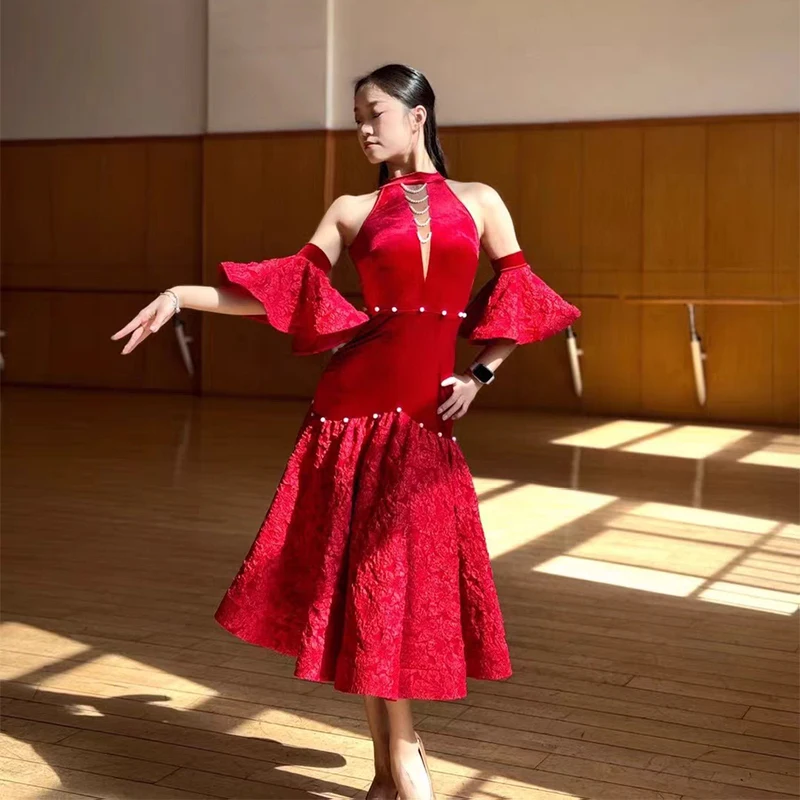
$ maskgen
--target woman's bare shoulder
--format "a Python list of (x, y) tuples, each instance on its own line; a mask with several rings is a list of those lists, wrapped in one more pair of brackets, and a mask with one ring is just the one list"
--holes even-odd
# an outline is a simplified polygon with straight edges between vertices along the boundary
[(446, 182), (461, 199), (467, 198), (472, 200), (478, 204), (484, 204), (491, 201), (493, 195), (497, 194), (496, 190), (487, 184), (475, 181), (471, 182), (453, 180), (448, 178)]
[(368, 193), (356, 195), (345, 194), (338, 197), (335, 202), (338, 212), (338, 219), (345, 247), (349, 247), (372, 209), (377, 201), (380, 189)]
[(483, 249), (488, 253), (505, 254), (514, 253), (521, 249), (517, 239), (514, 224), (507, 206), (499, 191), (490, 185), (479, 182), (461, 184), (461, 200), (475, 216)]

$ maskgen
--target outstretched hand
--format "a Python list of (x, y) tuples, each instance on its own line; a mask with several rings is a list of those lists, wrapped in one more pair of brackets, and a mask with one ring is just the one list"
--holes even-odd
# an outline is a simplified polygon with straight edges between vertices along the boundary
[(474, 398), (480, 389), (480, 384), (468, 374), (454, 374), (442, 381), (441, 386), (453, 385), (453, 392), (437, 409), (437, 413), (442, 413), (442, 419), (445, 420), (452, 416), (454, 420), (464, 416)]
[(146, 338), (152, 333), (156, 332), (174, 313), (174, 302), (169, 296), (161, 294), (145, 307), (126, 325), (110, 337), (113, 340), (120, 339), (132, 331), (131, 337), (122, 349), (121, 354), (128, 354)]

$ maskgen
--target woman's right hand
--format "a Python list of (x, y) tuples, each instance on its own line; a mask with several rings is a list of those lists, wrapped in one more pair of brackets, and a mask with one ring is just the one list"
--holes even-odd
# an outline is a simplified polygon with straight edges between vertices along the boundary
[(132, 331), (132, 335), (122, 350), (120, 354), (128, 354), (146, 338), (152, 333), (156, 332), (174, 314), (175, 306), (173, 299), (168, 294), (160, 294), (137, 314), (129, 323), (111, 336), (111, 340), (118, 340)]

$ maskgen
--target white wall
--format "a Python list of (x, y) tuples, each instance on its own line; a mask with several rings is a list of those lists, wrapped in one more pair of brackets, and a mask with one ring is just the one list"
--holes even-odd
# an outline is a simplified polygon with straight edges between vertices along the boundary
[(796, 0), (408, 0), (389, 0), (0, 0), (2, 95), (0, 134), (4, 139), (98, 137), (321, 128), (352, 129), (352, 82), (358, 75), (392, 60), (411, 64), (427, 74), (437, 94), (439, 123), (445, 125), (796, 111), (800, 108), (800, 3)]
[(601, 119), (789, 111), (800, 110), (800, 3), (796, 0), (493, 0), (404, 0), (387, 11), (383, 3), (366, 0), (336, 0), (334, 128), (353, 126), (351, 79), (382, 64), (400, 61), (424, 72), (437, 94), (437, 121), (444, 125)]
[(328, 0), (208, 0), (209, 23), (208, 58), (208, 130), (212, 132), (299, 129), (320, 129), (326, 127), (327, 31)]
[(202, 132), (205, 127), (205, 83), (206, 15), (205, 0), (2, 0), (0, 7), (0, 86), (1, 96), (0, 135), (5, 139), (34, 139), (188, 134)]

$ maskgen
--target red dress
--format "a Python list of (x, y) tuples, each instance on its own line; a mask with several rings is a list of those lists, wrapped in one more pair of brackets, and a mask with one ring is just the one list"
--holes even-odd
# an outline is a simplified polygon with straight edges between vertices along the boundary
[[(264, 305), (264, 314), (249, 317), (291, 334), (294, 354), (318, 353), (338, 346), (324, 370), (258, 534), (214, 615), (216, 620), (238, 638), (296, 657), (294, 677), (333, 684), (336, 690), (388, 698), (455, 699), (467, 696), (467, 677), (501, 681), (512, 674), (504, 627), (471, 473), (453, 433), (453, 419), (443, 420), (436, 410), (453, 390), (439, 384), (454, 372), (457, 336), (481, 344), (502, 336), (522, 344), (543, 339), (569, 326), (581, 314), (533, 273), (520, 250), (493, 261), (495, 275), (469, 300), (479, 261), (480, 239), (473, 217), (440, 173), (414, 172), (387, 181), (349, 250), (368, 306), (358, 311), (329, 282), (330, 263), (323, 250), (308, 242), (296, 255), (259, 262), (221, 264), (223, 282), (244, 286)], [(426, 279), (415, 218), (401, 182), (427, 192), (432, 234)]]

